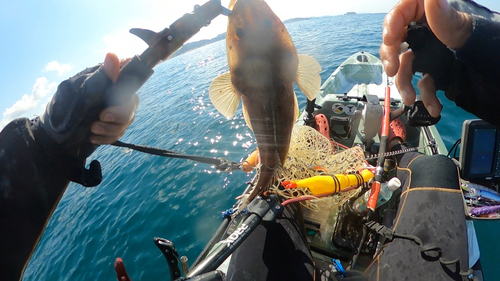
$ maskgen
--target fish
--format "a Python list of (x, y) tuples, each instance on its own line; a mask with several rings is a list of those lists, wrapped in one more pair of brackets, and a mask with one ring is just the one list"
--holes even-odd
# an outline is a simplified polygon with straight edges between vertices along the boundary
[(223, 115), (229, 118), (234, 116), (241, 99), (243, 114), (247, 125), (254, 133), (259, 152), (259, 161), (261, 165), (256, 183), (253, 190), (246, 199), (246, 203), (250, 202), (257, 196), (268, 190), (270, 186), (274, 184), (273, 179), (278, 169), (284, 165), (290, 144), (292, 130), (299, 113), (297, 98), (292, 83), (296, 83), (309, 100), (314, 100), (321, 86), (320, 65), (314, 58), (306, 55), (299, 55), (290, 35), (283, 23), (264, 0), (232, 0), (229, 6), (231, 12), (228, 18), (228, 22), (226, 38), (226, 48), (229, 72), (216, 77), (210, 86), (209, 95), (213, 106)]

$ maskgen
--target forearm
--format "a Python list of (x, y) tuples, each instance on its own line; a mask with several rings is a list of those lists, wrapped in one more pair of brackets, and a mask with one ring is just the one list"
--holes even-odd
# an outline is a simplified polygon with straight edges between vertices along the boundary
[(487, 18), (482, 16), (472, 15), (473, 25), (473, 30), (471, 36), (464, 46), (456, 51), (455, 55), (458, 60), (463, 63), (465, 67), (455, 79), (454, 84), (454, 89), (447, 91), (447, 95), (451, 95), (457, 105), (481, 118), (495, 125), (500, 126), (500, 119), (497, 114), (497, 108), (500, 101), (500, 73), (498, 70), (498, 62), (500, 62), (500, 27), (500, 15), (490, 11), (490, 16)]
[[(87, 170), (85, 163), (88, 156), (101, 144), (114, 143), (131, 123), (139, 101), (136, 95), (105, 108), (107, 102), (104, 97), (107, 90), (119, 76), (120, 62), (114, 54), (107, 54), (104, 63), (87, 69), (61, 83), (42, 116), (34, 120), (20, 119), (12, 121), (0, 133), (0, 268), (2, 280), (18, 280), (21, 273), (48, 221), (70, 181), (89, 187), (98, 185), (102, 179), (100, 163), (96, 160), (92, 161)], [(95, 127), (101, 128), (95, 132)]]
[[(482, 76), (499, 77), (500, 73), (498, 70), (498, 62), (500, 62), (500, 15), (492, 12), (489, 18), (475, 15), (470, 15), (473, 23), (473, 28), (471, 36), (464, 46), (459, 49), (455, 52), (457, 59), (465, 63), (469, 67)], [(496, 83), (500, 83), (497, 79)]]
[(57, 154), (48, 157), (47, 153), (52, 149), (45, 148), (36, 141), (37, 131), (32, 130), (32, 123), (27, 119), (19, 119), (10, 123), (0, 134), (0, 225), (0, 269), (5, 280), (16, 280), (21, 272), (44, 229), (45, 225), (63, 193), (69, 181), (64, 172), (66, 162)]

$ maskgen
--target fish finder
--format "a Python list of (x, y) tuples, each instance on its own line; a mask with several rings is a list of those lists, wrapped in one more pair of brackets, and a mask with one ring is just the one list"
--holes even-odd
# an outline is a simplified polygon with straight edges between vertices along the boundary
[(460, 154), (461, 177), (467, 181), (479, 183), (496, 182), (500, 181), (500, 129), (482, 120), (477, 119), (475, 120), (468, 120), (464, 121), (462, 129), (462, 140)]

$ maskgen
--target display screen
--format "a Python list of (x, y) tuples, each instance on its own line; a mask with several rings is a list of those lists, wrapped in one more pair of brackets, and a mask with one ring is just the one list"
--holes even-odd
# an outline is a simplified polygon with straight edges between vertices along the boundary
[(470, 174), (474, 175), (487, 174), (492, 173), (493, 163), (495, 152), (496, 130), (488, 128), (478, 128), (474, 130), (474, 141), (472, 149), (471, 165)]

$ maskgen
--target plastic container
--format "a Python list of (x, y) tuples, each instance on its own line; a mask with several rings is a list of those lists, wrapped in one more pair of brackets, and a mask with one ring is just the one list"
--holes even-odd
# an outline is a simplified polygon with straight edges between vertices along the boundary
[[(377, 203), (377, 208), (381, 206), (387, 202), (391, 197), (394, 191), (400, 187), (401, 183), (399, 179), (394, 177), (387, 182), (381, 184), (380, 191)], [(372, 190), (369, 190), (366, 192), (352, 204), (352, 210), (357, 213), (361, 214), (366, 212), (367, 204)]]

